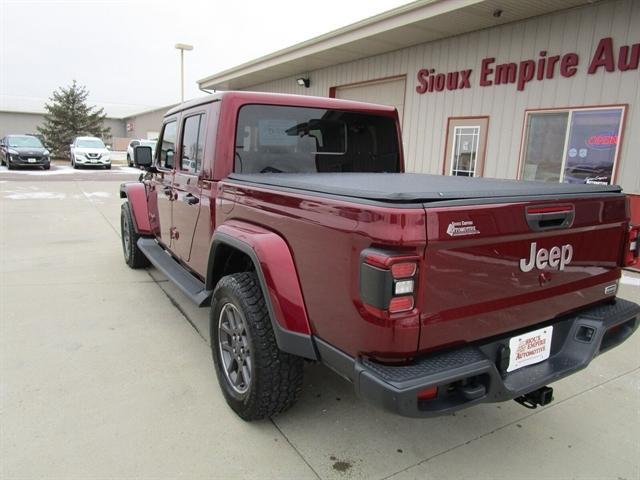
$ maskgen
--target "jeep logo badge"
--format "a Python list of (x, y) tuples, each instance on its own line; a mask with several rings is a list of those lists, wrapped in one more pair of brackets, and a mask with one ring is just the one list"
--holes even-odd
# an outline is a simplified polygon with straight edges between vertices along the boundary
[(524, 272), (529, 272), (535, 268), (542, 269), (548, 267), (562, 271), (571, 261), (573, 256), (573, 247), (569, 243), (561, 247), (555, 246), (548, 250), (544, 248), (537, 250), (537, 245), (534, 241), (530, 246), (530, 253), (528, 259), (524, 258), (520, 259), (519, 264), (520, 270)]

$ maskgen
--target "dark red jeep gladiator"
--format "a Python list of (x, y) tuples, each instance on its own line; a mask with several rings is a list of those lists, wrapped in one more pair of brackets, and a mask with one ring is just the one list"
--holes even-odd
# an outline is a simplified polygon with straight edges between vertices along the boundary
[(122, 184), (122, 241), (125, 260), (134, 269), (154, 264), (199, 306), (210, 306), (211, 347), (218, 380), (228, 404), (247, 421), (274, 415), (291, 406), (301, 390), (304, 359), (322, 362), (353, 384), (359, 396), (401, 415), (423, 417), (446, 413), (481, 403), (516, 399), (531, 407), (552, 401), (550, 383), (586, 367), (594, 357), (626, 340), (638, 326), (640, 308), (635, 303), (615, 298), (622, 267), (638, 261), (638, 229), (630, 227), (628, 202), (618, 186), (545, 183), (405, 173), (398, 115), (394, 108), (334, 99), (229, 91), (179, 105), (166, 113), (154, 159), (150, 147), (136, 147), (135, 163), (146, 170), (137, 182)]

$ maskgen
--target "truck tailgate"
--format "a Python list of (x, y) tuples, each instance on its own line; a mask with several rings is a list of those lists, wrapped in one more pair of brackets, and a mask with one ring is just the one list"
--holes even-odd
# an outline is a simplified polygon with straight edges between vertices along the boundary
[(425, 203), (427, 236), (427, 247), (425, 251), (425, 267), (420, 280), (421, 326), (419, 352), (466, 343), (535, 325), (581, 307), (615, 295), (615, 286), (620, 275), (620, 258), (627, 218), (625, 198), (619, 194), (577, 196), (564, 200), (515, 202), (452, 206)]

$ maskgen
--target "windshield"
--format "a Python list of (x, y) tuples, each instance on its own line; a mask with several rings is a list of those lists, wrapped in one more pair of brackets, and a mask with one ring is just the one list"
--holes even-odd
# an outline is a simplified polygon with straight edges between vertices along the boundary
[(316, 172), (399, 172), (399, 155), (398, 138), (395, 119), (390, 117), (337, 110), (267, 105), (246, 105), (240, 109), (236, 132), (235, 155), (235, 172), (243, 173)]
[(105, 147), (104, 143), (99, 139), (95, 138), (96, 139), (78, 139), (76, 142), (76, 146), (80, 148), (97, 148), (104, 149)]
[(40, 148), (44, 148), (41, 142), (37, 137), (29, 136), (9, 136), (8, 139), (8, 145), (11, 147), (23, 147)]

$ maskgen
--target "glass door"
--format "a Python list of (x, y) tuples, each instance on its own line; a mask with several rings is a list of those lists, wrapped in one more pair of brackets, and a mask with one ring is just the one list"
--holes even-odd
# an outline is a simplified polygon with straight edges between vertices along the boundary
[(475, 177), (483, 175), (484, 160), (486, 148), (486, 139), (488, 124), (488, 117), (470, 117), (466, 118), (450, 118), (448, 122), (447, 137), (447, 142), (443, 174), (447, 175)]

